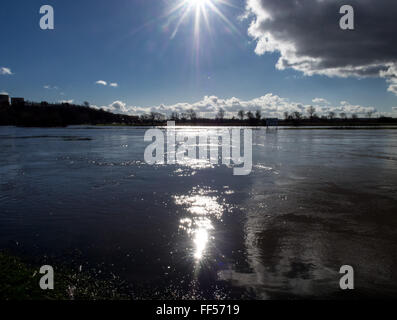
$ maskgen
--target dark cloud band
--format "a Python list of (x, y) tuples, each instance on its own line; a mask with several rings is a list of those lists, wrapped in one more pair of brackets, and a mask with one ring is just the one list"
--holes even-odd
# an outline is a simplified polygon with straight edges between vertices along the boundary
[(346, 1), (334, 0), (247, 0), (247, 10), (252, 20), (248, 33), (257, 41), (256, 54), (279, 51), (281, 55), (276, 67), (282, 69), (291, 68), (303, 72), (307, 75), (319, 74), (343, 77), (355, 76), (359, 77), (376, 76), (386, 78), (390, 84), (389, 91), (397, 93), (397, 41), (395, 41), (397, 28), (397, 2), (388, 0), (352, 0), (348, 1), (355, 11), (355, 30), (342, 30), (339, 26), (339, 20), (342, 16), (339, 12), (340, 7), (346, 4)]

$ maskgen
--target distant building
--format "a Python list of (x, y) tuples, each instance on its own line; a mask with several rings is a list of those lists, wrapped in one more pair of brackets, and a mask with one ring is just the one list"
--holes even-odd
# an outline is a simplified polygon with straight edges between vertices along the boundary
[(0, 106), (2, 107), (6, 106), (7, 108), (10, 104), (10, 100), (8, 95), (6, 94), (0, 94)]
[(19, 105), (24, 104), (24, 98), (18, 98), (14, 97), (12, 98), (11, 99), (11, 105)]

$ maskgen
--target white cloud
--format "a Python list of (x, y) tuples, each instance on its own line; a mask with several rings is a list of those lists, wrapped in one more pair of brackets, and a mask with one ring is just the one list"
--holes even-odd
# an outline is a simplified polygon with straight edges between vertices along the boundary
[(108, 82), (103, 80), (100, 80), (96, 81), (96, 84), (106, 86), (110, 85), (108, 86), (112, 87), (118, 87), (118, 83), (114, 82)]
[[(280, 97), (271, 93), (269, 93), (263, 96), (249, 100), (242, 100), (235, 97), (224, 99), (214, 96), (206, 96), (200, 101), (193, 103), (179, 103), (171, 105), (165, 105), (141, 107), (137, 106), (128, 106), (126, 102), (116, 101), (109, 105), (100, 107), (96, 106), (91, 106), (98, 109), (101, 108), (110, 112), (133, 115), (140, 115), (152, 112), (158, 112), (169, 116), (173, 112), (183, 113), (190, 109), (195, 110), (200, 117), (214, 118), (218, 111), (222, 108), (226, 113), (227, 117), (237, 117), (238, 110), (243, 110), (246, 112), (260, 110), (264, 117), (276, 117), (283, 118), (284, 112), (293, 112), (297, 111), (307, 115), (307, 108), (310, 106), (297, 102), (292, 102), (288, 99)], [(326, 115), (330, 112), (352, 114), (365, 115), (368, 111), (375, 112), (375, 108), (371, 106), (366, 106), (354, 105), (343, 100), (339, 105), (334, 106), (330, 105), (315, 106), (316, 112), (319, 116)]]
[(392, 84), (388, 87), (388, 91), (393, 93), (393, 94), (397, 95), (397, 81), (394, 81), (394, 84)]
[(58, 87), (57, 86), (45, 85), (42, 87), (45, 89), (52, 90), (50, 89), (57, 90), (58, 90)]
[(325, 104), (329, 105), (330, 103), (329, 101), (323, 98), (315, 98), (311, 101), (314, 103), (319, 104)]
[(109, 111), (115, 112), (118, 113), (123, 113), (128, 114), (130, 110), (128, 108), (124, 102), (120, 101), (116, 101), (109, 105), (108, 107)]
[(70, 100), (60, 100), (59, 103), (70, 104), (71, 104), (75, 101), (72, 99)]
[(396, 95), (397, 95), (397, 63), (390, 65), (389, 69), (386, 71), (381, 71), (381, 73), (380, 73), (382, 77), (387, 78), (387, 82), (390, 83), (390, 84), (387, 90), (392, 93)]
[(0, 75), (12, 75), (13, 73), (12, 74), (11, 69), (5, 67), (1, 67), (0, 70)]
[(7, 92), (3, 91), (1, 93), (0, 91), (0, 95), (9, 95)]

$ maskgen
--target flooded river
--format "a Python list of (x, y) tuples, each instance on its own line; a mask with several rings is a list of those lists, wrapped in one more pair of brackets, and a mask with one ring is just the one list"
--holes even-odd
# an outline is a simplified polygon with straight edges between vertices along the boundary
[[(132, 297), (147, 299), (211, 298), (216, 299), (235, 298), (252, 299), (309, 298), (395, 296), (397, 292), (397, 130), (253, 130), (252, 173), (245, 176), (234, 176), (231, 167), (202, 161), (189, 161), (177, 164), (150, 165), (144, 162), (144, 152), (149, 142), (144, 141), (145, 128), (104, 127), (77, 127), (48, 129), (0, 127), (0, 248), (24, 257), (39, 265), (50, 262), (54, 265), (89, 272), (94, 277), (111, 277), (129, 288)], [(339, 289), (341, 265), (351, 265), (355, 271), (355, 290), (347, 293)], [(192, 127), (176, 129), (197, 133), (210, 129)]]

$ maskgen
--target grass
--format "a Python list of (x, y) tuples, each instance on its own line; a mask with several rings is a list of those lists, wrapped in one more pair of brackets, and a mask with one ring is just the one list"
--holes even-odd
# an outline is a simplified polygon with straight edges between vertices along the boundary
[(54, 268), (54, 290), (42, 290), (39, 285), (40, 278), (44, 275), (39, 273), (40, 266), (33, 266), (25, 262), (20, 258), (4, 252), (0, 252), (0, 300), (110, 300), (122, 300), (131, 298), (125, 290), (122, 294), (118, 283), (108, 280), (100, 280), (86, 272), (74, 272), (65, 268), (62, 270)]
[(57, 286), (53, 291), (42, 290), (39, 286), (39, 282), (42, 275), (38, 272), (39, 270), (26, 265), (21, 259), (4, 253), (0, 253), (0, 276), (1, 280), (0, 291), (0, 300), (61, 300), (69, 298), (61, 286)]

